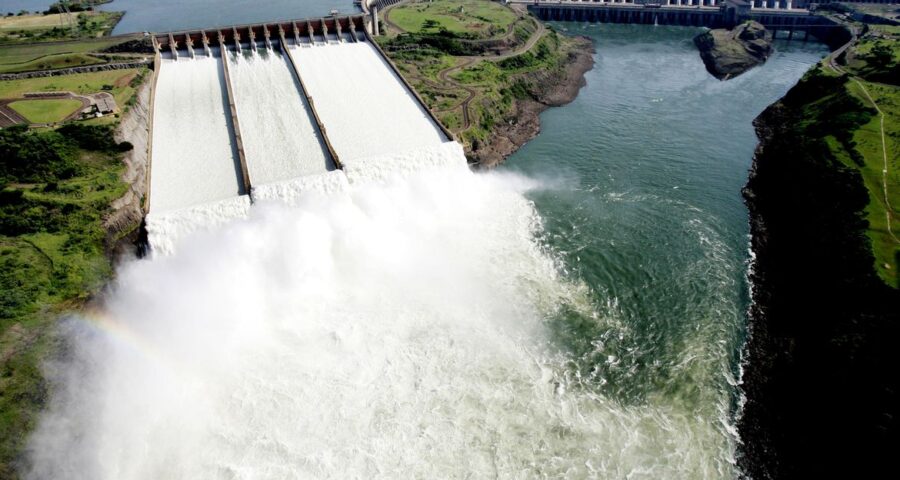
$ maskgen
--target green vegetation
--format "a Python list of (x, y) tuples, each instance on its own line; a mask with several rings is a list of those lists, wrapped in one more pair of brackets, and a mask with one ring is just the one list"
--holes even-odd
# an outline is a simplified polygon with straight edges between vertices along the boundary
[(562, 75), (568, 58), (568, 51), (571, 47), (562, 36), (550, 30), (529, 51), (497, 61), (485, 61), (461, 70), (451, 77), (464, 86), (477, 89), (481, 94), (477, 102), (473, 102), (470, 114), (470, 128), (460, 134), (465, 144), (475, 146), (489, 142), (495, 125), (517, 121), (517, 113), (514, 100), (534, 99), (539, 97), (542, 89), (547, 87), (532, 79), (533, 75), (545, 76)]
[(392, 9), (390, 15), (390, 21), (406, 32), (415, 33), (435, 32), (443, 30), (469, 38), (492, 38), (506, 34), (510, 26), (518, 18), (514, 12), (498, 3), (479, 0), (434, 0), (426, 2), (414, 2)]
[[(853, 131), (851, 140), (845, 143), (835, 142), (828, 138), (832, 153), (845, 165), (858, 171), (870, 195), (870, 201), (865, 211), (868, 222), (867, 234), (872, 244), (876, 270), (883, 280), (894, 286), (900, 286), (897, 270), (900, 266), (900, 242), (894, 237), (900, 237), (900, 154), (900, 89), (894, 86), (864, 82), (850, 82), (846, 86), (847, 92), (864, 105), (871, 106), (866, 91), (885, 115), (884, 127), (887, 156), (887, 173), (885, 173), (885, 159), (882, 146), (880, 116), (874, 113), (870, 120)], [(887, 223), (888, 214), (892, 219), (892, 232), (888, 232)]]
[(59, 347), (54, 331), (57, 318), (63, 312), (75, 310), (99, 290), (111, 274), (111, 265), (106, 255), (106, 233), (102, 226), (102, 219), (112, 201), (125, 193), (127, 186), (119, 180), (124, 168), (119, 153), (132, 147), (128, 144), (115, 144), (110, 126), (86, 126), (71, 124), (56, 130), (36, 131), (17, 126), (0, 130), (0, 287), (0, 438), (0, 478), (14, 477), (13, 465), (46, 399), (47, 386), (41, 371), (42, 362)]
[(66, 68), (71, 67), (92, 65), (106, 63), (105, 60), (98, 58), (88, 54), (76, 54), (69, 54), (49, 55), (33, 61), (6, 67), (0, 65), (0, 73), (14, 73), (41, 70)]
[[(830, 154), (844, 165), (858, 173), (869, 195), (869, 202), (864, 211), (867, 222), (866, 233), (871, 244), (877, 273), (889, 285), (900, 289), (900, 239), (900, 145), (900, 58), (900, 43), (897, 35), (879, 25), (858, 24), (857, 28), (864, 33), (858, 41), (836, 60), (840, 67), (817, 69), (815, 74), (834, 78), (845, 83), (836, 91), (853, 99), (870, 110), (871, 118), (859, 125), (846, 127), (842, 132), (825, 136)], [(882, 115), (884, 140), (882, 144)], [(890, 230), (887, 224), (890, 217)]]
[(39, 100), (23, 100), (15, 102), (9, 104), (9, 107), (16, 111), (32, 123), (52, 123), (61, 122), (81, 107), (81, 101), (73, 99), (43, 99)]
[(0, 44), (7, 43), (40, 42), (55, 41), (101, 37), (110, 33), (124, 14), (120, 12), (84, 11), (70, 15), (56, 13), (0, 17)]
[(60, 68), (98, 63), (105, 63), (105, 60), (89, 55), (120, 44), (140, 38), (140, 36), (124, 36), (112, 38), (103, 38), (47, 44), (16, 44), (0, 45), (0, 73), (14, 73), (49, 68)]
[(378, 41), (400, 70), (446, 127), (456, 134), (471, 152), (490, 143), (499, 125), (513, 124), (518, 121), (517, 100), (540, 99), (548, 78), (560, 78), (575, 47), (573, 40), (542, 28), (536, 20), (526, 14), (517, 12), (499, 3), (482, 0), (439, 0), (434, 2), (400, 4), (384, 12), (388, 30)]
[[(92, 94), (102, 91), (106, 91), (113, 95), (119, 107), (124, 110), (130, 105), (137, 88), (146, 76), (147, 69), (125, 69), (56, 76), (4, 81), (0, 81), (0, 98), (20, 98), (27, 92), (68, 91), (79, 94)], [(115, 116), (106, 116), (89, 122), (97, 124), (107, 124), (115, 122)]]

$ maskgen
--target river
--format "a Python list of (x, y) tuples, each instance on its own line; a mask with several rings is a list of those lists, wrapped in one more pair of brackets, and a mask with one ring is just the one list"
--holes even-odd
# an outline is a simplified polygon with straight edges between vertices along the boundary
[(466, 477), (735, 478), (736, 439), (732, 422), (739, 405), (740, 350), (746, 335), (748, 240), (747, 213), (740, 196), (756, 143), (752, 118), (785, 93), (826, 50), (821, 44), (780, 42), (767, 64), (724, 83), (707, 74), (691, 41), (700, 29), (641, 26), (558, 23), (555, 28), (592, 37), (597, 47), (596, 65), (575, 102), (542, 114), (542, 133), (492, 173), (472, 175), (463, 167), (304, 200), (292, 208), (267, 203), (251, 209), (251, 218), (190, 241), (177, 254), (124, 266), (105, 314), (71, 321), (76, 362), (66, 370), (65, 384), (32, 440), (36, 478), (360, 477)]
[[(358, 13), (358, 9), (353, 4), (352, 0), (266, 0), (264, 9), (257, 0), (115, 0), (101, 6), (101, 10), (114, 11), (126, 11), (125, 15), (115, 28), (112, 34), (121, 34), (146, 31), (155, 32), (173, 31), (194, 28), (204, 28), (275, 20), (327, 16), (332, 9), (336, 9), (342, 14)], [(4, 0), (0, 9), (1, 14), (9, 12), (17, 13), (21, 10), (44, 11), (54, 0)]]
[[(557, 29), (593, 38), (597, 51), (595, 68), (586, 75), (587, 85), (572, 104), (543, 113), (541, 134), (508, 159), (501, 169), (542, 179), (550, 188), (530, 194), (545, 222), (544, 243), (563, 256), (568, 273), (590, 285), (596, 303), (605, 305), (619, 323), (615, 328), (593, 325), (576, 315), (559, 319), (561, 334), (581, 357), (580, 368), (604, 394), (626, 405), (668, 404), (711, 424), (728, 420), (739, 400), (734, 384), (739, 374), (739, 353), (746, 334), (748, 222), (740, 191), (746, 181), (757, 141), (751, 121), (765, 108), (782, 96), (827, 50), (822, 44), (778, 41), (775, 54), (764, 65), (723, 83), (707, 73), (691, 40), (701, 29), (608, 24), (556, 23)], [(727, 458), (732, 447), (723, 426), (723, 442), (707, 455)]]

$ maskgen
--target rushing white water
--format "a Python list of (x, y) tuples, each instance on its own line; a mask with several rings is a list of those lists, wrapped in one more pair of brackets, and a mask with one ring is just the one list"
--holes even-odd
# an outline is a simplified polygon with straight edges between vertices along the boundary
[(292, 207), (263, 203), (250, 209), (249, 217), (185, 239), (176, 253), (123, 267), (101, 315), (71, 319), (68, 331), (73, 344), (71, 360), (57, 368), (55, 396), (30, 443), (28, 478), (108, 479), (317, 478), (536, 478), (712, 478), (728, 472), (728, 460), (705, 452), (728, 449), (718, 421), (664, 399), (623, 406), (579, 382), (570, 370), (572, 360), (551, 334), (554, 316), (563, 308), (583, 312), (586, 319), (622, 332), (614, 311), (593, 310), (583, 286), (560, 278), (555, 260), (535, 240), (542, 224), (523, 192), (538, 185), (521, 177), (469, 173), (463, 156), (448, 149), (442, 166), (400, 176), (379, 172), (373, 181), (358, 180), (331, 195), (300, 195)]
[(440, 145), (445, 139), (423, 109), (374, 48), (367, 42), (291, 47), (288, 51), (297, 64), (299, 72), (326, 129), (330, 140), (342, 162), (362, 157), (381, 156)]
[(230, 74), (251, 183), (255, 186), (288, 180), (302, 176), (323, 173), (335, 167), (327, 157), (325, 145), (316, 129), (314, 120), (299, 85), (287, 61), (281, 54), (263, 49), (248, 55), (229, 55)]
[[(395, 89), (391, 82), (370, 82), (366, 96), (350, 86), (367, 75), (332, 82), (344, 93), (315, 102), (333, 118), (329, 133), (344, 148), (344, 169), (254, 187), (252, 209), (245, 196), (147, 217), (154, 250), (169, 253), (122, 267), (100, 310), (69, 319), (64, 330), (71, 347), (65, 360), (50, 367), (53, 397), (28, 445), (26, 479), (484, 478), (574, 478), (685, 479), (734, 478), (734, 433), (731, 429), (729, 395), (707, 388), (722, 371), (707, 364), (709, 338), (700, 324), (681, 340), (671, 375), (682, 379), (674, 390), (662, 374), (650, 376), (636, 396), (603, 389), (604, 383), (637, 376), (644, 367), (669, 367), (628, 357), (636, 328), (614, 298), (561, 274), (560, 264), (543, 243), (542, 222), (525, 193), (539, 194), (540, 182), (509, 174), (468, 172), (460, 145), (422, 134), (430, 123), (407, 95), (389, 108), (389, 121), (359, 109), (358, 100), (387, 98)], [(688, 264), (690, 279), (713, 275), (707, 262)], [(699, 243), (711, 244), (702, 223), (696, 222)], [(637, 295), (656, 286), (651, 281), (635, 289)], [(295, 49), (302, 52), (333, 48), (318, 46)]]
[(199, 55), (195, 58), (164, 59), (158, 77), (155, 96), (152, 145), (150, 211), (158, 214), (187, 207), (234, 197), (243, 193), (237, 161), (234, 155), (227, 102), (221, 58)]
[(225, 224), (236, 219), (244, 218), (248, 215), (250, 207), (250, 198), (247, 194), (222, 200), (165, 212), (161, 214), (151, 212), (145, 217), (148, 240), (154, 254), (171, 254), (175, 252), (177, 243), (182, 239), (196, 232), (206, 231)]

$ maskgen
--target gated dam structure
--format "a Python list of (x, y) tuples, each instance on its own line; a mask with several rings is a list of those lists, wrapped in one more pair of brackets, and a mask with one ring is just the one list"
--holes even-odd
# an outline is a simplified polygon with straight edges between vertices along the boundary
[(513, 3), (526, 5), (528, 10), (540, 19), (548, 21), (572, 21), (602, 23), (630, 23), (654, 25), (671, 25), (716, 28), (730, 28), (747, 20), (757, 21), (773, 32), (776, 38), (798, 38), (807, 39), (811, 35), (826, 43), (844, 43), (847, 35), (842, 26), (826, 17), (814, 14), (808, 9), (809, 3), (805, 0), (625, 0), (620, 1), (606, 0), (508, 0)]
[(164, 252), (173, 249), (175, 240), (186, 233), (246, 215), (253, 203), (275, 199), (290, 203), (306, 192), (329, 192), (346, 188), (355, 181), (382, 177), (386, 171), (410, 169), (408, 163), (426, 161), (465, 164), (462, 148), (429, 110), (372, 39), (370, 15), (356, 15), (157, 34), (152, 37), (156, 54), (151, 100), (151, 126), (149, 196), (145, 201), (146, 225), (151, 249)]

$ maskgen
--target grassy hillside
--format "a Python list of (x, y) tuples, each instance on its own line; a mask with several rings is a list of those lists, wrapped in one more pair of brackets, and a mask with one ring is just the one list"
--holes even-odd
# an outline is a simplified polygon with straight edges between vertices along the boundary
[(442, 29), (458, 34), (465, 35), (475, 38), (488, 38), (498, 36), (506, 33), (508, 28), (517, 18), (514, 12), (498, 3), (479, 0), (436, 0), (427, 2), (411, 3), (394, 9), (390, 16), (390, 21), (404, 31), (415, 33), (426, 31), (436, 31)]
[[(848, 95), (870, 110), (872, 114), (868, 121), (847, 131), (848, 138), (840, 140), (833, 135), (826, 135), (824, 139), (831, 154), (845, 166), (858, 172), (871, 199), (865, 210), (865, 217), (868, 223), (867, 235), (871, 244), (877, 273), (887, 284), (900, 289), (900, 165), (900, 78), (900, 42), (897, 34), (886, 33), (879, 25), (861, 27), (866, 32), (857, 43), (833, 62), (827, 62), (819, 72), (823, 75), (844, 80), (842, 87), (833, 94)], [(815, 103), (805, 107), (809, 117), (819, 117)]]
[(443, 124), (456, 135), (465, 146), (471, 159), (479, 159), (479, 152), (489, 152), (500, 125), (514, 125), (525, 119), (517, 108), (519, 101), (542, 101), (546, 91), (565, 78), (565, 70), (576, 49), (584, 49), (584, 44), (546, 28), (525, 12), (485, 0), (437, 0), (432, 2), (414, 2), (401, 4), (387, 10), (383, 14), (388, 27), (386, 34), (378, 39), (385, 51)]
[(25, 44), (0, 44), (0, 73), (13, 73), (44, 69), (68, 67), (104, 63), (104, 60), (91, 55), (117, 45), (140, 38), (140, 36), (128, 36), (106, 37), (94, 39), (40, 44), (31, 43)]
[(112, 140), (111, 126), (85, 126), (71, 124), (54, 131), (30, 131), (21, 126), (0, 130), (0, 289), (0, 440), (0, 478), (15, 478), (14, 463), (47, 397), (47, 388), (41, 370), (42, 361), (58, 347), (54, 325), (63, 312), (75, 310), (102, 287), (111, 274), (111, 264), (106, 255), (106, 235), (101, 222), (111, 202), (125, 193), (127, 187), (120, 179), (124, 167), (120, 159), (121, 151), (131, 148), (129, 144), (119, 145)]
[(0, 44), (5, 43), (43, 42), (102, 37), (110, 34), (124, 13), (120, 12), (92, 11), (83, 11), (69, 15), (56, 13), (48, 14), (34, 14), (0, 17)]

